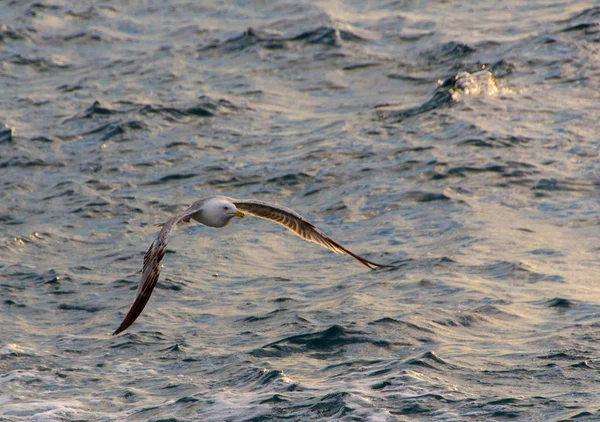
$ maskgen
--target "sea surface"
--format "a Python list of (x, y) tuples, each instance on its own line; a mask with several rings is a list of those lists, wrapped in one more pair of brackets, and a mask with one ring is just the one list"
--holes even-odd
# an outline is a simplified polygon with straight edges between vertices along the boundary
[[(125, 1), (7, 0), (0, 2), (0, 421), (299, 421), (600, 421), (600, 3), (596, 1), (401, 1), (387, 0), (291, 1), (135, 0)], [(214, 194), (274, 202), (296, 210), (344, 246), (370, 260), (395, 267), (371, 271), (350, 258), (308, 243), (269, 221), (248, 217), (221, 229), (181, 224), (169, 244), (159, 283), (142, 316), (122, 335), (112, 336), (134, 298), (144, 255), (161, 223), (196, 200)]]

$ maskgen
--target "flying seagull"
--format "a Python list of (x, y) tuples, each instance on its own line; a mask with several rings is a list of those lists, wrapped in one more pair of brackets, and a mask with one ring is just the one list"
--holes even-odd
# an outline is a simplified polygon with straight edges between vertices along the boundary
[(345, 253), (371, 269), (379, 267), (393, 267), (375, 263), (359, 256), (340, 245), (303, 217), (291, 209), (275, 204), (253, 199), (237, 199), (221, 196), (212, 196), (195, 201), (189, 208), (166, 221), (145, 255), (143, 262), (142, 274), (134, 301), (120, 326), (112, 335), (116, 335), (127, 329), (140, 315), (148, 301), (159, 277), (160, 263), (165, 254), (167, 245), (173, 228), (180, 222), (188, 222), (192, 219), (207, 226), (218, 228), (226, 226), (232, 218), (237, 217), (244, 218), (246, 213), (281, 224), (296, 235), (308, 241), (316, 243), (337, 253)]

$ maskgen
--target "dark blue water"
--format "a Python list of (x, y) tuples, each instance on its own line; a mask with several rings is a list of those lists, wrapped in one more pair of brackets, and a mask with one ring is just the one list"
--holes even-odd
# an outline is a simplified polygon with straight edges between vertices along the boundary
[[(17, 0), (0, 3), (0, 421), (407, 421), (600, 420), (600, 286), (599, 247), (600, 124), (600, 4), (582, 2), (307, 2), (26, 2)], [(275, 202), (296, 210), (345, 246), (368, 259), (398, 266), (376, 271), (293, 236), (275, 224), (248, 217), (219, 230), (195, 225), (180, 226), (168, 247), (159, 283), (145, 312), (125, 334), (112, 337), (134, 297), (144, 254), (162, 222), (200, 198), (216, 194)]]

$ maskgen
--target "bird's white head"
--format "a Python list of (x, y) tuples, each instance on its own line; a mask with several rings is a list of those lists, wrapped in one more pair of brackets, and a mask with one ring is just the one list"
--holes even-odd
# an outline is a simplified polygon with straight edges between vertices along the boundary
[(211, 227), (223, 227), (227, 225), (233, 217), (245, 218), (245, 214), (239, 211), (233, 203), (227, 199), (222, 197), (214, 197), (205, 202), (204, 206), (202, 208), (202, 223)]

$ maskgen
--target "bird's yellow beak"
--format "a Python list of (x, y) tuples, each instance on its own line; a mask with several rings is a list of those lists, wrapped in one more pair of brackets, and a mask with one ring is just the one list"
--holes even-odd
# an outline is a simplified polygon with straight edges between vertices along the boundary
[(240, 218), (244, 218), (245, 216), (246, 215), (242, 212), (238, 210), (236, 210), (233, 214), (233, 215), (238, 217)]

